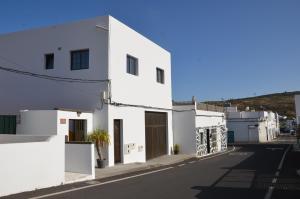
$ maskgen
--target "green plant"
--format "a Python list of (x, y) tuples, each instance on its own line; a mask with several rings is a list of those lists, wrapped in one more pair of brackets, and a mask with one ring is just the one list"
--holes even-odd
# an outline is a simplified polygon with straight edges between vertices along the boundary
[(102, 129), (96, 129), (88, 135), (87, 140), (95, 143), (98, 156), (100, 160), (104, 160), (105, 158), (103, 156), (101, 148), (103, 148), (108, 145), (110, 144), (110, 137), (107, 131)]
[(174, 154), (178, 154), (179, 152), (179, 146), (180, 145), (176, 144), (174, 146)]

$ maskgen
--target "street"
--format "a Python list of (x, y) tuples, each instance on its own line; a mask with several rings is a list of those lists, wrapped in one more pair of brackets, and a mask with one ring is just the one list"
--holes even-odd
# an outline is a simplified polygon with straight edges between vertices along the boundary
[(153, 170), (140, 172), (117, 177), (80, 183), (52, 188), (14, 195), (6, 198), (84, 198), (88, 199), (97, 198), (180, 198), (267, 198), (300, 198), (300, 176), (297, 175), (297, 169), (300, 169), (299, 152), (293, 152), (291, 145), (287, 144), (259, 144), (255, 145), (244, 145), (236, 146), (236, 150), (226, 154), (215, 157), (200, 160), (192, 159), (184, 162)]

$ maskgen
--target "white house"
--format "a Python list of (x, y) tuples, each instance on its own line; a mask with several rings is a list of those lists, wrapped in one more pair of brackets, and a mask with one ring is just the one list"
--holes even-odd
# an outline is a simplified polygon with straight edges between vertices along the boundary
[(187, 154), (194, 154), (198, 156), (201, 156), (222, 151), (227, 148), (227, 139), (226, 120), (223, 108), (201, 103), (197, 103), (195, 100), (190, 102), (173, 102), (173, 122), (174, 144), (178, 144), (180, 153)]
[[(82, 141), (85, 135), (96, 128), (107, 129), (110, 135), (111, 143), (108, 148), (107, 157), (109, 166), (119, 163), (144, 162), (149, 159), (165, 154), (170, 154), (173, 143), (172, 118), (171, 79), (171, 57), (170, 53), (132, 29), (110, 16), (105, 16), (76, 22), (0, 35), (0, 97), (1, 101), (0, 118), (6, 124), (2, 126), (2, 133), (36, 134), (40, 133), (65, 135), (71, 141)], [(23, 111), (19, 115), (19, 110), (29, 110), (28, 112)], [(19, 123), (16, 131), (14, 123)], [(25, 125), (33, 122), (38, 125)]]
[(296, 116), (296, 120), (298, 126), (300, 123), (300, 95), (295, 95), (295, 102)]
[(227, 109), (226, 115), (227, 120), (228, 136), (228, 142), (232, 143), (235, 142), (266, 142), (271, 141), (276, 138), (279, 133), (279, 123), (278, 114), (273, 112), (261, 111), (256, 112), (254, 111), (244, 111), (240, 112), (235, 109), (236, 111), (233, 111), (234, 109)]

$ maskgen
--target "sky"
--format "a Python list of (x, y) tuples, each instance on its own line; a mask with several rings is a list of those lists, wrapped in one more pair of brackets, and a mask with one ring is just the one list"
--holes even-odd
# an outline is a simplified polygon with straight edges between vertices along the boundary
[(172, 94), (174, 100), (190, 100), (194, 95), (198, 101), (225, 99), (256, 96), (269, 93), (300, 90), (300, 0), (294, 0), (50, 0), (0, 0), (0, 33), (4, 33), (74, 21), (104, 15), (111, 15), (171, 52), (172, 58)]

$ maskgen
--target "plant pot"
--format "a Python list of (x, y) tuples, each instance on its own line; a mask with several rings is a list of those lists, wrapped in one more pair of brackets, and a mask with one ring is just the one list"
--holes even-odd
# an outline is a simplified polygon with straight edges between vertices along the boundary
[(97, 164), (98, 168), (105, 168), (105, 160), (103, 160), (97, 159)]

